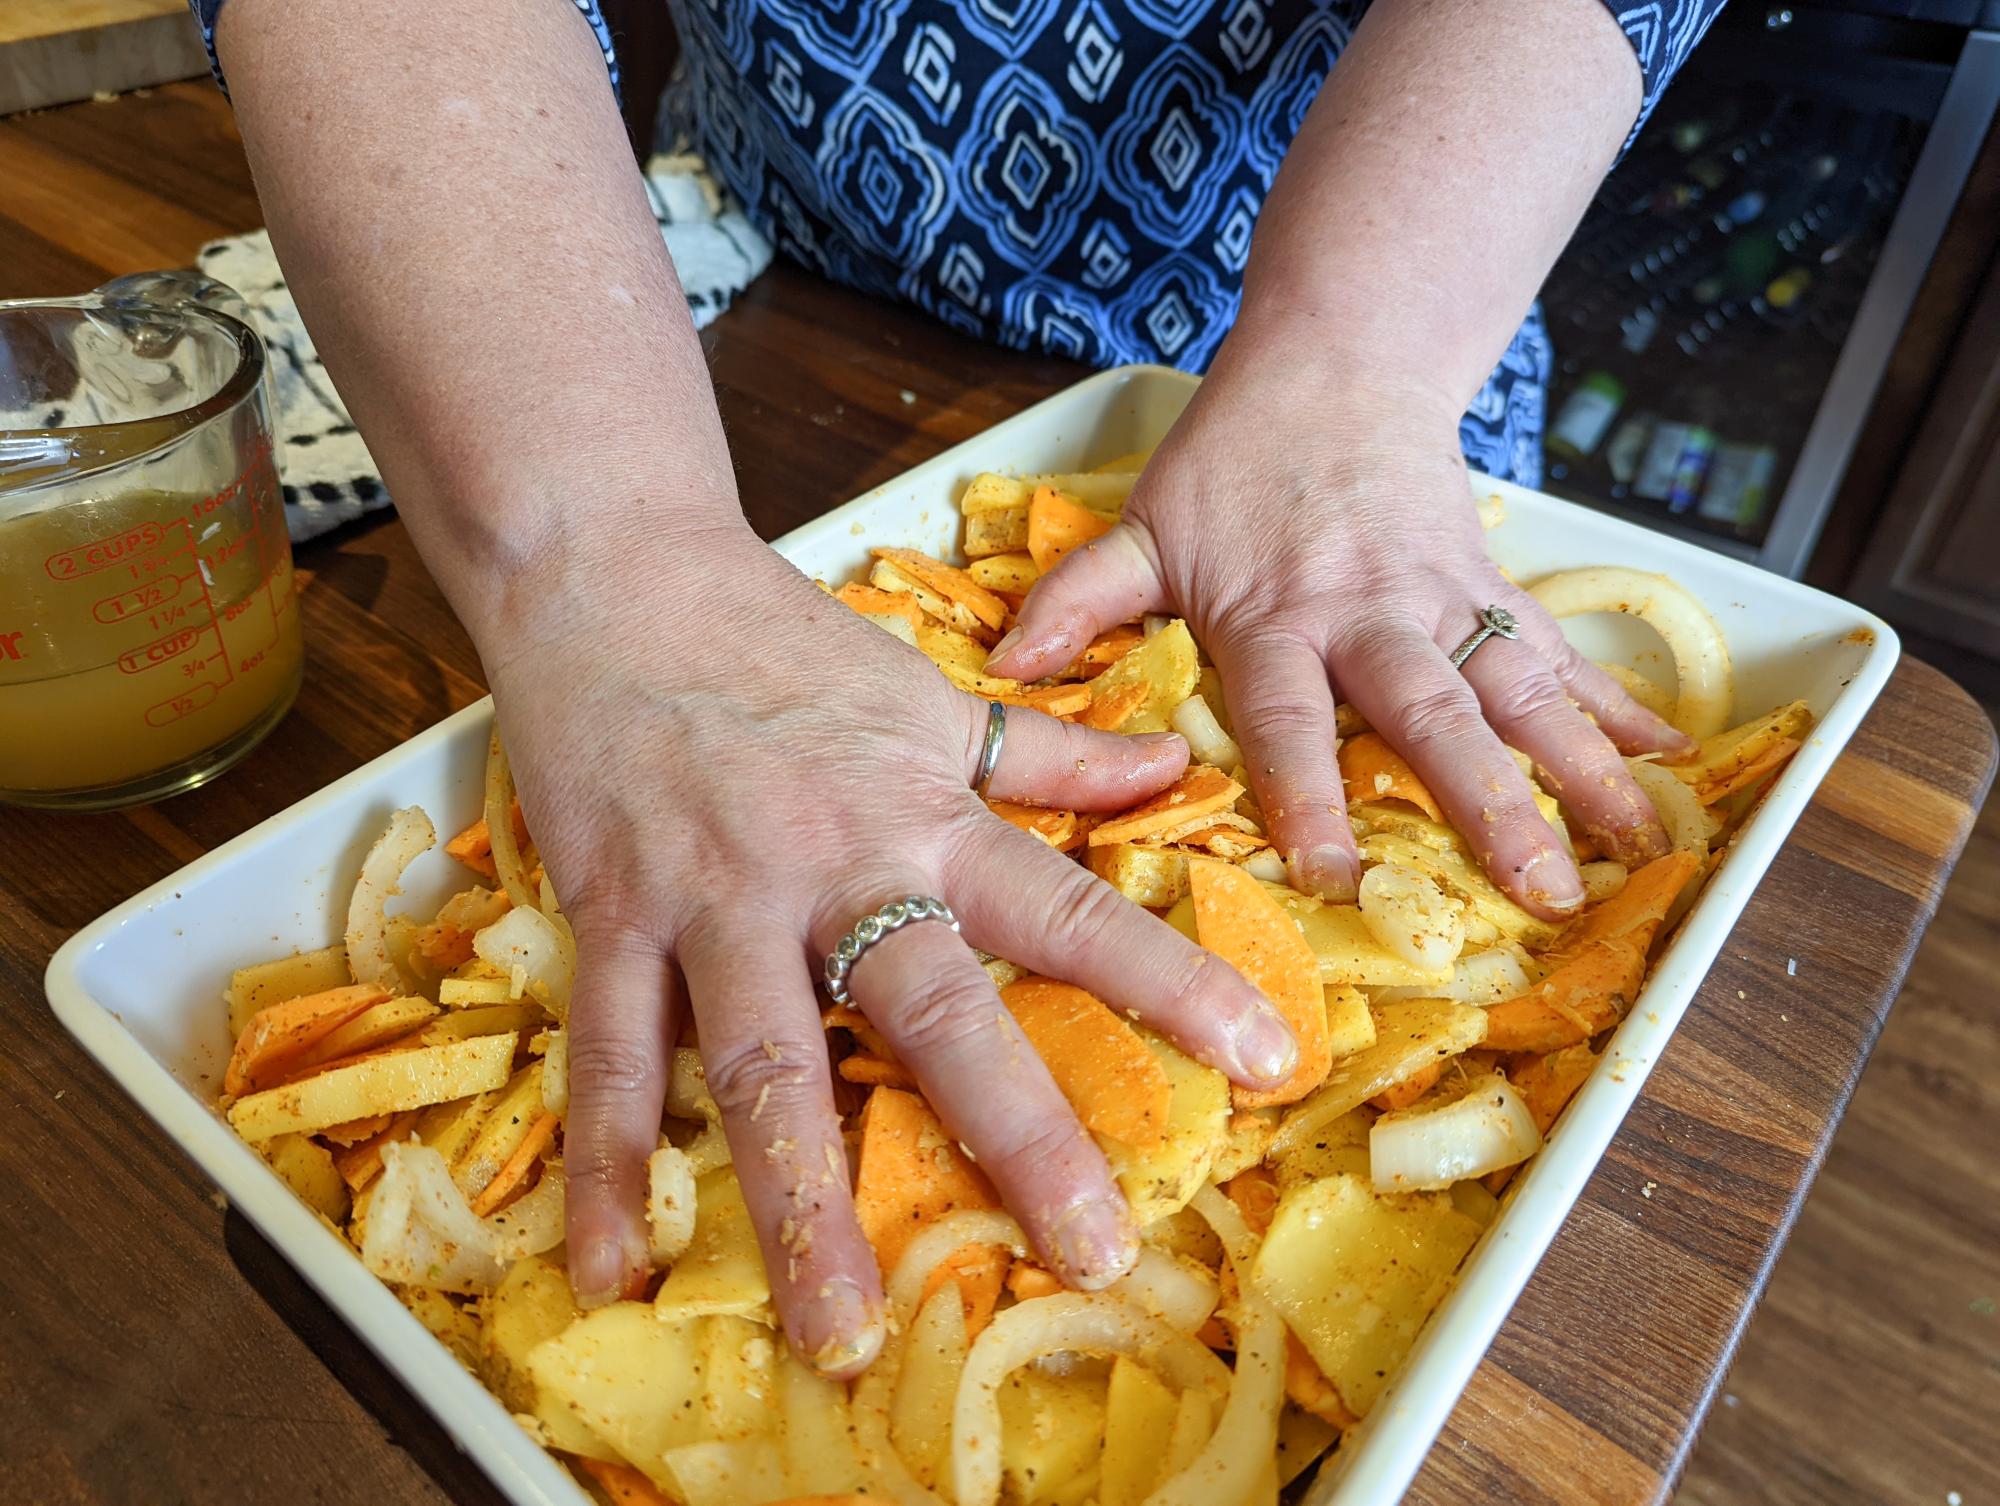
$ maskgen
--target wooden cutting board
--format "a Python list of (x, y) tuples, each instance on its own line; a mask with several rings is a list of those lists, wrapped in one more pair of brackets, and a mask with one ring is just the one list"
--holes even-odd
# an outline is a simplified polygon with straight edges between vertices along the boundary
[(197, 76), (207, 72), (207, 57), (185, 0), (6, 0), (0, 7), (0, 116)]

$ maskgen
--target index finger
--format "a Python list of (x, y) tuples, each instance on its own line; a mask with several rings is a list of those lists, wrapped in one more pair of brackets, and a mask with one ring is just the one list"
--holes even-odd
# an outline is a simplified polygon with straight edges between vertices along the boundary
[(1530, 912), (1550, 920), (1566, 919), (1580, 909), (1586, 895), (1574, 861), (1536, 806), (1528, 781), (1484, 718), (1479, 700), (1464, 677), (1452, 669), (1442, 650), (1414, 623), (1382, 624), (1338, 647), (1336, 671), (1350, 700), (1416, 770), (1494, 883)]
[(820, 1373), (840, 1379), (858, 1373), (873, 1360), (885, 1337), (880, 1271), (856, 1217), (819, 1014), (797, 938), (775, 923), (746, 920), (704, 929), (682, 944), (680, 958), (698, 1023), (706, 1081), (719, 1109), (744, 1199), (756, 1231), (775, 1306), (795, 1350)]

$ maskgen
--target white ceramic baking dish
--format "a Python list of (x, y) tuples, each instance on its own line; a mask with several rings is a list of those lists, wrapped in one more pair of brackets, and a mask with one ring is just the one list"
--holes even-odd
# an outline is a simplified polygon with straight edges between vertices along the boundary
[[(337, 939), (360, 858), (392, 809), (418, 803), (448, 832), (477, 816), (491, 703), (478, 703), (214, 851), (92, 923), (59, 949), (46, 975), (56, 1016), (380, 1355), (510, 1499), (524, 1506), (575, 1506), (585, 1498), (569, 1478), (210, 1109), (229, 1050), (221, 992), (234, 967)], [(1705, 599), (1729, 636), (1742, 715), (1804, 697), (1819, 722), (1677, 934), (1609, 1050), (1615, 1070), (1599, 1070), (1570, 1107), (1425, 1332), (1398, 1381), (1309, 1492), (1310, 1506), (1376, 1506), (1397, 1500), (1621, 1122), (1757, 882), (1897, 661), (1897, 638), (1884, 622), (1838, 599), (1687, 544), (1534, 492), (1477, 482), (1505, 498), (1507, 520), (1488, 537), (1496, 558), (1522, 579), (1582, 565), (1621, 564), (1668, 573)], [(1195, 379), (1158, 367), (1127, 367), (1094, 376), (785, 537), (776, 546), (804, 572), (836, 581), (852, 577), (876, 545), (910, 545), (949, 556), (956, 546), (958, 494), (975, 472), (1075, 470), (1156, 442), (1194, 391)], [(1658, 672), (1662, 655), (1649, 630), (1623, 619), (1579, 619), (1569, 626), (1584, 651)], [(456, 866), (433, 851), (404, 882), (413, 908), (436, 904), (450, 890)]]

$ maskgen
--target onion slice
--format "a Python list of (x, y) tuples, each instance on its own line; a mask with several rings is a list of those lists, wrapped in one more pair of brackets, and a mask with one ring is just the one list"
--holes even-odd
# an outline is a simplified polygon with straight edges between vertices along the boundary
[[(1202, 1387), (1218, 1395), (1233, 1389), (1228, 1368), (1201, 1343), (1115, 1297), (1102, 1294), (1067, 1292), (1023, 1302), (994, 1316), (968, 1353), (953, 1416), (952, 1447), (954, 1498), (958, 1506), (997, 1506), (1001, 1487), (1001, 1420), (998, 1391), (1010, 1373), (1047, 1355), (1067, 1351), (1130, 1356), (1150, 1366), (1176, 1391)], [(1271, 1453), (1268, 1449), (1249, 1465), (1252, 1477)], [(1204, 1495), (1202, 1501), (1235, 1500), (1238, 1496)], [(1270, 1409), (1275, 1429), (1276, 1405)]]
[(490, 737), (484, 787), (484, 816), (487, 822), (491, 852), (496, 871), (512, 905), (518, 908), (534, 909), (539, 905), (539, 893), (528, 883), (528, 874), (515, 839), (512, 817), (515, 789), (509, 761), (502, 742), (496, 718)]
[(1491, 1074), (1472, 1091), (1445, 1107), (1391, 1112), (1378, 1117), (1370, 1131), (1370, 1171), (1377, 1191), (1396, 1192), (1444, 1189), (1461, 1180), (1479, 1177), (1530, 1158), (1541, 1146), (1541, 1134), (1520, 1092), (1503, 1075)]
[(383, 1168), (369, 1205), (361, 1251), (364, 1266), (380, 1278), (394, 1283), (462, 1293), (484, 1293), (496, 1287), (514, 1260), (551, 1249), (563, 1239), (564, 1181), (559, 1167), (550, 1163), (537, 1186), (505, 1210), (483, 1220), (473, 1213), (440, 1152), (415, 1142), (393, 1142), (382, 1147)]
[(1559, 573), (1537, 582), (1529, 591), (1555, 618), (1599, 612), (1616, 612), (1640, 618), (1657, 631), (1674, 657), (1679, 691), (1669, 723), (1689, 736), (1700, 740), (1727, 728), (1734, 696), (1733, 675), (1726, 643), (1717, 621), (1691, 593), (1665, 576), (1622, 567), (1602, 566)]
[(1720, 830), (1719, 822), (1700, 802), (1693, 789), (1649, 757), (1627, 759), (1627, 766), (1633, 779), (1659, 816), (1675, 851), (1692, 851), (1706, 858), (1709, 840)]
[(527, 993), (560, 1020), (566, 1020), (576, 967), (575, 947), (546, 915), (534, 908), (515, 908), (475, 934), (472, 947), (481, 959), (511, 975), (516, 967), (522, 969)]
[(1170, 719), (1173, 729), (1185, 738), (1195, 761), (1225, 770), (1236, 768), (1243, 761), (1240, 747), (1223, 728), (1202, 694), (1198, 692), (1189, 696), (1174, 709)]
[(400, 893), (399, 883), (406, 868), (435, 843), (435, 828), (422, 808), (410, 807), (396, 811), (364, 860), (350, 900), (344, 939), (349, 965), (356, 982), (378, 986), (399, 995), (411, 992), (412, 986), (394, 960), (388, 947), (386, 905), (388, 899)]

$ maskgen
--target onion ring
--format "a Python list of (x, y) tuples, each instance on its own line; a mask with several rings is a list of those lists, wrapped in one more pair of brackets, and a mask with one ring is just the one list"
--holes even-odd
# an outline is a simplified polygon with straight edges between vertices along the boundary
[(364, 860), (350, 900), (344, 938), (349, 967), (356, 982), (374, 985), (400, 995), (412, 992), (412, 985), (392, 956), (388, 947), (386, 901), (400, 892), (399, 884), (405, 869), (435, 843), (435, 830), (424, 810), (413, 806), (396, 811)]
[(1675, 660), (1679, 691), (1669, 723), (1689, 736), (1700, 740), (1726, 729), (1734, 697), (1733, 675), (1726, 643), (1717, 621), (1693, 595), (1665, 576), (1622, 567), (1602, 566), (1565, 572), (1542, 579), (1529, 592), (1555, 618), (1600, 612), (1615, 612), (1637, 617), (1658, 631)]
[(540, 909), (540, 894), (528, 881), (528, 875), (515, 838), (512, 817), (515, 790), (510, 764), (501, 739), (496, 719), (490, 738), (485, 775), (483, 803), (492, 856), (497, 874), (512, 905), (521, 909)]
[[(1227, 1388), (1233, 1392), (1228, 1368), (1201, 1343), (1119, 1299), (1101, 1294), (1067, 1292), (1023, 1302), (996, 1315), (976, 1340), (967, 1357), (954, 1412), (951, 1448), (956, 1506), (997, 1506), (1001, 1487), (1001, 1430), (999, 1389), (1010, 1373), (1048, 1354), (1069, 1350), (1126, 1355), (1143, 1361), (1177, 1391), (1201, 1387), (1219, 1395)], [(1261, 1456), (1250, 1464), (1253, 1473), (1263, 1465)], [(1234, 1499), (1205, 1494), (1203, 1501)], [(1271, 1406), (1273, 1429), (1278, 1408)]]

